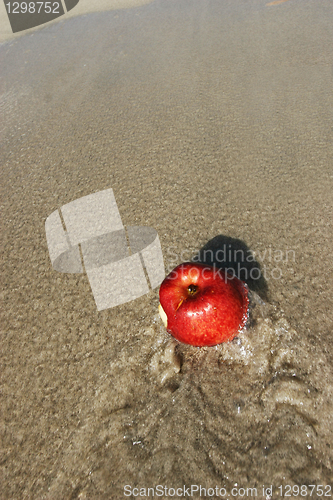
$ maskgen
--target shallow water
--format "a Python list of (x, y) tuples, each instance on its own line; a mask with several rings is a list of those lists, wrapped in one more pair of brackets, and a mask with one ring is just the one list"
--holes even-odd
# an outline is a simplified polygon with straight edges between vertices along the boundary
[(211, 348), (196, 348), (178, 343), (167, 334), (158, 316), (154, 317), (152, 327), (139, 332), (142, 343), (135, 349), (132, 342), (127, 342), (110, 363), (110, 372), (99, 378), (96, 384), (94, 397), (82, 418), (85, 423), (77, 430), (65, 455), (58, 477), (51, 485), (50, 494), (61, 491), (65, 481), (70, 481), (73, 488), (77, 485), (81, 498), (123, 497), (126, 476), (127, 491), (163, 485), (169, 488), (197, 485), (207, 488), (225, 487), (229, 499), (232, 488), (257, 488), (258, 496), (262, 495), (262, 485), (274, 485), (273, 498), (278, 498), (278, 486), (310, 484), (329, 484), (331, 479), (333, 412), (332, 407), (333, 372), (323, 354), (314, 353), (313, 349), (288, 323), (281, 313), (261, 300), (255, 293), (251, 293), (251, 313), (248, 327), (232, 342)]
[[(332, 5), (328, 0), (287, 1), (268, 8), (261, 0), (194, 2), (157, 1), (137, 9), (91, 15), (58, 23), (2, 45), (1, 101), (5, 118), (1, 140), (3, 234), (2, 271), (3, 280), (2, 405), (2, 483), (1, 499), (97, 499), (124, 498), (124, 485), (143, 487), (196, 485), (226, 488), (226, 498), (232, 498), (231, 488), (258, 487), (258, 497), (263, 497), (262, 486), (274, 485), (273, 499), (281, 498), (279, 486), (332, 483), (332, 247), (332, 208), (331, 73)], [(60, 273), (52, 269), (45, 236), (45, 219), (58, 208), (78, 198), (112, 187), (124, 226), (151, 226), (159, 233), (166, 270), (190, 259), (201, 250), (232, 242), (255, 255), (265, 278), (248, 280), (252, 295), (249, 327), (232, 343), (201, 350), (175, 343), (165, 331), (157, 313), (158, 289), (129, 303), (98, 312), (86, 275)]]

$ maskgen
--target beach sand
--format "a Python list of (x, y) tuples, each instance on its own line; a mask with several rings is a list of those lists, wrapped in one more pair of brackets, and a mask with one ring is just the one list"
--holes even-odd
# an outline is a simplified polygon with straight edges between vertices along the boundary
[[(332, 479), (332, 389), (333, 385), (332, 296), (332, 25), (333, 10), (330, 0), (292, 0), (268, 6), (263, 0), (157, 1), (138, 7), (66, 18), (1, 44), (1, 170), (3, 311), (2, 316), (2, 499), (118, 499), (124, 497), (124, 486), (148, 488), (163, 484), (169, 488), (197, 485), (207, 488), (225, 487), (230, 499), (231, 488), (255, 488), (263, 499), (262, 486), (273, 486), (274, 498), (279, 498), (279, 485), (328, 485)], [(112, 187), (124, 226), (152, 226), (159, 233), (166, 270), (195, 255), (199, 250), (237, 241), (253, 252), (266, 278), (250, 282), (252, 306), (249, 326), (232, 344), (199, 350), (174, 343), (157, 315), (158, 288), (130, 303), (98, 312), (85, 274), (59, 274), (51, 266), (45, 234), (45, 219), (56, 209), (73, 200)]]

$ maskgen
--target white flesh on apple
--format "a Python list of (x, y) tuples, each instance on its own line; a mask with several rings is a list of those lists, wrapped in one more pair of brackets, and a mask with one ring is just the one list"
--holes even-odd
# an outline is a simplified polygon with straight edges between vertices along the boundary
[(158, 308), (160, 316), (164, 324), (165, 328), (167, 328), (167, 323), (168, 321), (167, 316), (162, 306), (161, 305), (160, 303), (158, 307)]

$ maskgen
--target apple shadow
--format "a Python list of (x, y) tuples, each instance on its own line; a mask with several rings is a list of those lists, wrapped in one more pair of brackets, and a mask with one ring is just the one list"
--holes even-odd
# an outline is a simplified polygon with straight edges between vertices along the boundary
[(223, 235), (218, 235), (207, 242), (192, 259), (193, 262), (197, 262), (215, 266), (220, 269), (226, 269), (231, 274), (236, 276), (247, 284), (250, 290), (254, 291), (265, 301), (269, 301), (268, 287), (267, 282), (264, 276), (260, 265), (255, 259), (253, 254), (248, 246), (241, 240)]

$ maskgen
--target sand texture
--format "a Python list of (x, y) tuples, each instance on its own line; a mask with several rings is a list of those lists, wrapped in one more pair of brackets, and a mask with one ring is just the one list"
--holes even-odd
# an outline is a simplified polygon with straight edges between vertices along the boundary
[[(163, 485), (172, 488), (194, 485), (225, 488), (229, 496), (232, 487), (255, 488), (262, 499), (262, 485), (273, 486), (273, 499), (279, 498), (279, 485), (332, 484), (333, 435), (332, 244), (332, 78), (333, 9), (331, 0), (293, 0), (269, 3), (261, 0), (157, 0), (146, 5), (65, 19), (0, 45), (2, 260), (1, 475), (0, 499), (82, 499), (104, 500), (124, 498), (124, 486), (148, 488)], [(159, 233), (166, 271), (197, 255), (207, 262), (218, 250), (239, 249), (254, 254), (263, 276), (244, 276), (252, 294), (249, 326), (230, 344), (202, 349), (177, 344), (166, 332), (158, 315), (158, 288), (133, 301), (98, 312), (86, 274), (59, 273), (52, 268), (45, 235), (45, 221), (52, 212), (78, 198), (112, 188), (124, 226), (150, 226)]]

